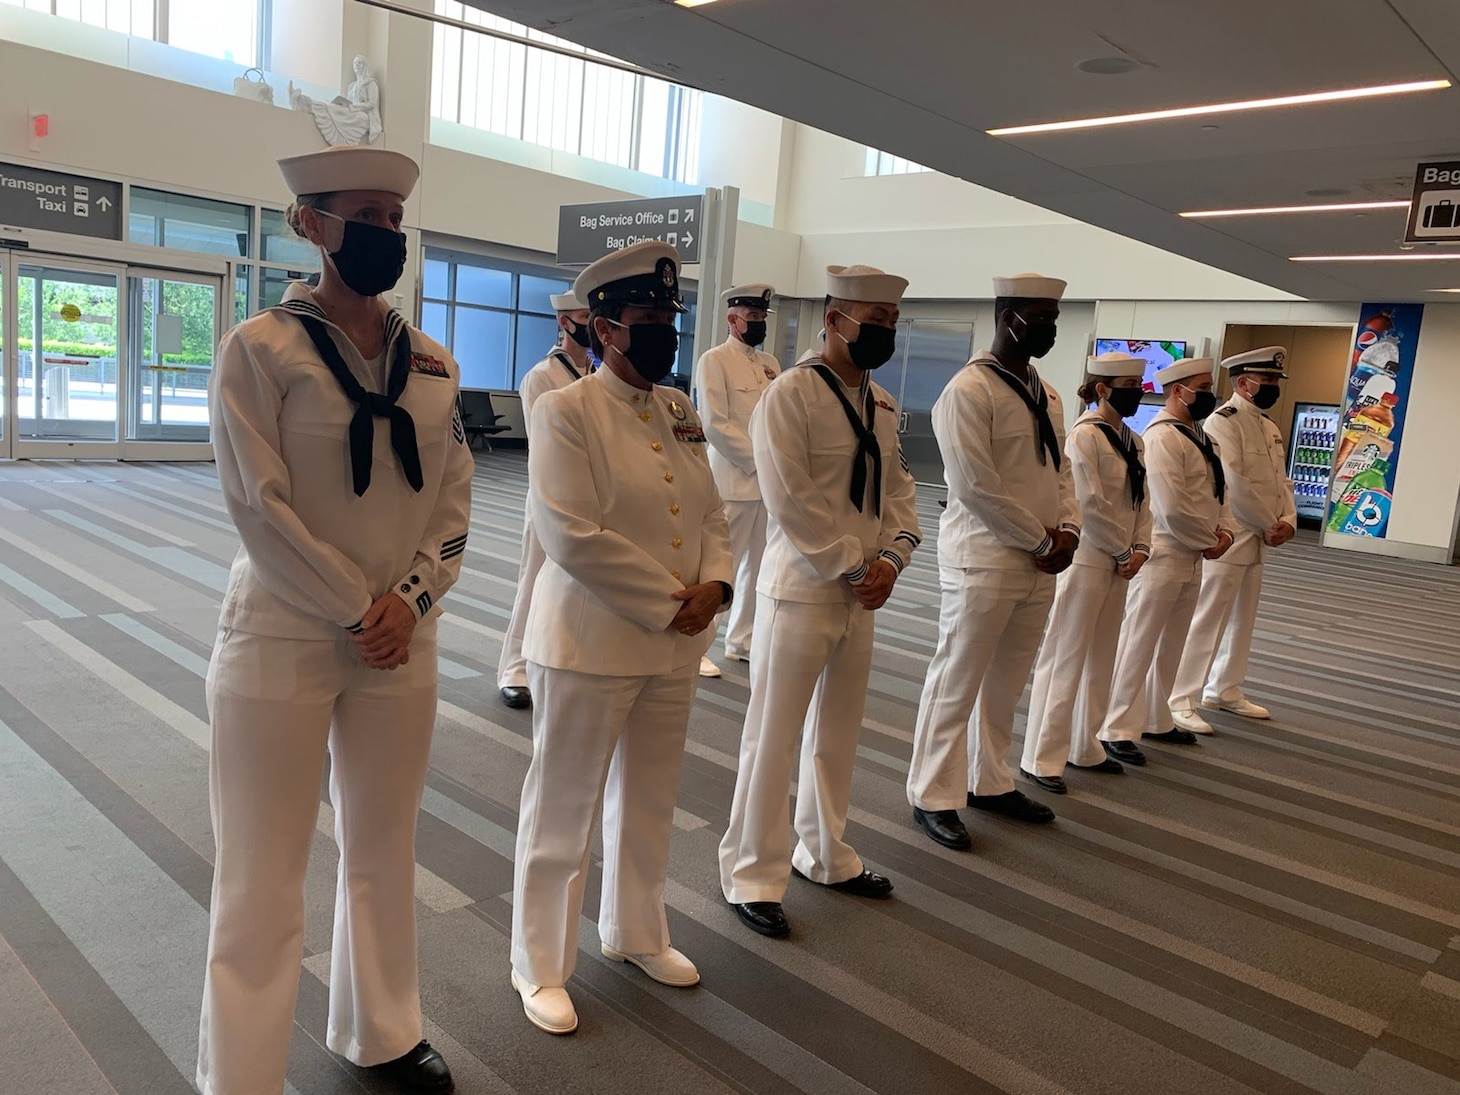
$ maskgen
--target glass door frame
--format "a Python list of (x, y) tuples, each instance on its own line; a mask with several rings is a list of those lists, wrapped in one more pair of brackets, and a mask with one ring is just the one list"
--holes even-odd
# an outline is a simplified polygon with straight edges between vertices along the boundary
[[(185, 280), (217, 279), (215, 332), (219, 338), (235, 324), (234, 288), (238, 274), (249, 262), (196, 253), (122, 242), (98, 240), (30, 229), (7, 229), (0, 237), (0, 300), (3, 304), (4, 344), (0, 356), (0, 373), (4, 379), (4, 428), (0, 438), (0, 459), (72, 459), (178, 461), (212, 461), (211, 442), (127, 441), (125, 419), (119, 419), (117, 442), (24, 440), (17, 437), (18, 414), (14, 397), (18, 375), (18, 266), (39, 262), (89, 269), (97, 267), (116, 268), (119, 275), (119, 337), (125, 335), (130, 277)], [(118, 414), (125, 414), (125, 375), (119, 375)], [(129, 368), (126, 350), (119, 361), (119, 370)]]
[[(120, 461), (209, 461), (214, 458), (210, 438), (199, 441), (152, 439), (129, 439), (127, 435), (133, 415), (140, 414), (140, 397), (134, 402), (133, 397), (152, 374), (142, 363), (133, 361), (131, 352), (136, 342), (129, 329), (127, 348), (127, 372), (126, 387), (122, 394), (123, 423)], [(200, 284), (214, 289), (214, 349), (226, 330), (232, 326), (233, 296), (230, 288), (225, 296), (225, 286), (232, 286), (232, 279), (219, 275), (167, 268), (131, 265), (126, 268), (127, 286), (124, 299), (130, 321), (133, 304), (133, 282), (147, 279), (162, 282)]]
[[(126, 268), (120, 265), (29, 250), (8, 253), (5, 273), (7, 302), (15, 302), (6, 312), (7, 333), (4, 365), (6, 390), (5, 433), (9, 455), (16, 459), (83, 459), (118, 460), (122, 458), (122, 394), (125, 377), (127, 324), (126, 307)], [(117, 382), (115, 389), (116, 436), (110, 440), (94, 440), (82, 438), (29, 438), (20, 434), (18, 286), (21, 266), (35, 266), (115, 278), (117, 288), (116, 347)], [(38, 388), (43, 382), (42, 350), (32, 347), (33, 384)]]

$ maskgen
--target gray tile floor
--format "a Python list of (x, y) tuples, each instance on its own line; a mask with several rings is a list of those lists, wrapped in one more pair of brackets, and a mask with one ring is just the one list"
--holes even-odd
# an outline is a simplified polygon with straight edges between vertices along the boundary
[[(895, 900), (869, 904), (796, 884), (787, 899), (796, 935), (781, 943), (747, 933), (720, 900), (714, 851), (726, 817), (747, 683), (742, 664), (702, 687), (691, 726), (668, 894), (674, 940), (701, 965), (702, 987), (671, 991), (600, 958), (591, 923), (572, 989), (583, 1023), (575, 1037), (554, 1040), (528, 1026), (506, 981), (513, 829), (530, 747), (530, 718), (497, 703), (493, 672), (514, 586), (525, 481), (521, 454), (502, 451), (479, 459), (477, 504), (464, 576), (442, 625), (443, 697), (419, 843), (422, 978), (429, 1037), (448, 1055), (464, 1092), (1007, 1092), (1019, 1095), (1434, 1094), (1460, 1091), (1460, 572), (1322, 550), (1302, 539), (1276, 555), (1269, 569), (1250, 691), (1276, 713), (1266, 726), (1217, 715), (1218, 735), (1194, 750), (1153, 749), (1153, 764), (1128, 776), (1075, 778), (1049, 829), (974, 819), (975, 855), (945, 853), (912, 829), (903, 791), (916, 698), (932, 647), (937, 592), (932, 535), (882, 614), (850, 835), (867, 860), (896, 879)], [(202, 680), (227, 565), (237, 544), (207, 466), (0, 464), (0, 816), (0, 1092), (158, 1094), (191, 1091), (212, 852)], [(369, 1084), (322, 1049), (335, 854), (324, 816), (308, 884), (307, 950), (289, 1082), (299, 1095), (370, 1091)], [(924, 529), (936, 531), (938, 491), (922, 498)]]

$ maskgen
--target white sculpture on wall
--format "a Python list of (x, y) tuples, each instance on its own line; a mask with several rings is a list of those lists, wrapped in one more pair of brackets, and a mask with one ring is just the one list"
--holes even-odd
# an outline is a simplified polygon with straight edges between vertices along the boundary
[(313, 114), (317, 126), (326, 143), (332, 146), (347, 145), (364, 145), (373, 143), (382, 133), (379, 84), (370, 71), (365, 56), (355, 56), (352, 66), (356, 77), (345, 94), (328, 101), (313, 100), (289, 84), (289, 101), (292, 109)]

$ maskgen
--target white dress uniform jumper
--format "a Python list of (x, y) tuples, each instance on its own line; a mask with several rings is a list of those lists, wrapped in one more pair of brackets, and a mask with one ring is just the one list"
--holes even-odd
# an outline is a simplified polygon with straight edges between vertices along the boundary
[(981, 352), (954, 377), (934, 404), (932, 419), (948, 486), (948, 505), (941, 519), (938, 547), (941, 600), (938, 641), (919, 702), (907, 798), (915, 808), (930, 812), (964, 808), (970, 795), (1002, 795), (1015, 789), (1007, 758), (1012, 741), (1015, 708), (1034, 661), (1054, 596), (1055, 578), (1036, 569), (1033, 554), (1050, 549), (1047, 527), (1079, 533), (1080, 521), (1065, 444), (1062, 404), (1055, 390), (1042, 382), (1031, 364), (1028, 385), (1005, 370), (991, 353)]
[[(523, 642), (533, 590), (545, 557), (532, 525), (529, 505), (525, 511), (518, 581), (507, 631), (504, 636), (498, 675), (498, 688), (527, 688), (526, 660), (523, 654)], [(582, 377), (582, 373), (566, 352), (556, 348), (533, 367), (523, 378), (519, 386), (525, 425), (530, 433), (532, 411), (537, 401), (544, 393), (565, 387)]]
[[(1110, 706), (1099, 739), (1106, 742), (1139, 742), (1143, 733), (1160, 733), (1170, 728), (1170, 712), (1166, 700), (1185, 644), (1201, 578), (1202, 553), (1215, 545), (1221, 529), (1231, 527), (1220, 457), (1199, 424), (1188, 425), (1163, 409), (1148, 425), (1143, 435), (1152, 515), (1152, 557), (1130, 584), (1113, 677)], [(1209, 373), (1211, 360), (1196, 359)]]
[[(414, 904), (414, 837), (436, 710), (437, 669), (435, 623), (441, 598), (457, 579), (467, 536), (473, 463), (456, 409), (459, 370), (447, 351), (391, 311), (385, 321), (387, 351), (378, 375), (297, 283), (278, 307), (260, 313), (223, 336), (211, 381), (210, 414), (220, 485), (243, 544), (231, 570), (206, 688), (212, 735), (210, 782), (216, 850), (197, 1080), (204, 1095), (282, 1093), (303, 949), (305, 872), (315, 831), (326, 752), (340, 859), (331, 964), (328, 1047), (359, 1066), (394, 1061), (421, 1040)], [(350, 637), (373, 602), (394, 590), (419, 618), (406, 665), (391, 673), (367, 668)], [(373, 420), (373, 439), (360, 433)]]
[[(533, 698), (533, 755), (523, 787), (515, 856), (511, 960), (515, 976), (531, 988), (564, 986), (575, 968), (594, 820), (602, 806), (604, 861), (598, 928), (603, 945), (623, 954), (656, 955), (670, 948), (664, 898), (673, 815), (697, 666), (713, 635), (712, 627), (692, 637), (670, 627), (682, 603), (672, 595), (691, 585), (732, 580), (727, 524), (709, 467), (704, 431), (685, 395), (671, 388), (636, 389), (605, 366), (581, 381), (542, 396), (534, 407), (529, 458), (531, 520), (547, 556), (533, 593), (524, 648)], [(599, 261), (625, 277), (673, 250), (650, 242)], [(596, 264), (578, 278), (579, 297), (593, 303), (583, 281), (602, 267)], [(666, 274), (678, 300), (672, 268)]]
[[(726, 509), (736, 573), (735, 587), (740, 593), (726, 613), (726, 656), (745, 661), (750, 647), (756, 600), (754, 594), (767, 539), (767, 513), (759, 488), (748, 423), (767, 386), (780, 374), (780, 365), (774, 357), (731, 336), (702, 355), (696, 369), (696, 395), (710, 449), (710, 465)], [(743, 303), (768, 310), (772, 291), (771, 286), (745, 286), (730, 290), (727, 306)]]
[[(784, 373), (764, 395), (750, 427), (761, 488), (770, 516), (768, 542), (757, 591), (756, 642), (751, 651), (751, 687), (729, 824), (720, 846), (721, 889), (731, 904), (782, 901), (792, 866), (816, 883), (835, 884), (861, 875), (863, 863), (844, 839), (857, 743), (860, 736), (873, 648), (874, 615), (856, 600), (849, 583), (862, 580), (869, 562), (882, 557), (901, 572), (921, 538), (916, 516), (915, 485), (901, 457), (896, 407), (889, 394), (864, 374), (861, 388), (849, 388), (817, 357)], [(793, 853), (788, 788), (798, 735), (802, 737), (795, 830), (800, 839)], [(848, 407), (873, 445), (866, 445), (850, 421)]]
[(1097, 737), (1107, 713), (1117, 647), (1129, 583), (1115, 572), (1138, 553), (1151, 556), (1151, 516), (1146, 494), (1142, 441), (1126, 425), (1114, 426), (1093, 409), (1078, 418), (1065, 444), (1082, 521), (1082, 537), (1071, 566), (1057, 578), (1054, 602), (1034, 673), (1022, 765), (1025, 771), (1045, 777), (1060, 777), (1067, 762), (1084, 768), (1100, 764), (1106, 757)]
[[(1260, 596), (1267, 547), (1262, 534), (1279, 522), (1298, 528), (1293, 484), (1287, 476), (1283, 444), (1279, 427), (1252, 402), (1235, 393), (1205, 424), (1207, 433), (1219, 447), (1228, 487), (1235, 542), (1221, 559), (1204, 561), (1201, 587), (1183, 657), (1171, 689), (1170, 706), (1174, 711), (1241, 702)], [(1271, 347), (1222, 362), (1231, 374), (1282, 377), (1283, 348)]]

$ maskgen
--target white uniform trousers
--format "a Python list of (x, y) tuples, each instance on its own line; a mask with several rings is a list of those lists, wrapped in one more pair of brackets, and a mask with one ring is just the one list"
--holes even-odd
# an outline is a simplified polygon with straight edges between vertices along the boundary
[(1139, 741), (1143, 732), (1161, 732), (1170, 729), (1170, 711), (1165, 701), (1181, 660), (1201, 582), (1201, 555), (1179, 548), (1162, 546), (1131, 582), (1116, 659), (1109, 712), (1098, 738), (1103, 741)]
[(292, 640), (228, 631), (220, 634), (207, 675), (207, 700), (211, 721), (210, 791), (216, 850), (197, 1077), (203, 1095), (276, 1095), (284, 1090), (303, 948), (305, 875), (318, 813), (326, 751), (331, 761), (330, 788), (340, 858), (331, 959), (327, 1047), (360, 1066), (378, 1065), (407, 1053), (421, 1038), (414, 890), (416, 823), (428, 762), (438, 692), (435, 620), (418, 626), (407, 665), (391, 672), (367, 669), (350, 640)]
[(1101, 763), (1106, 758), (1097, 737), (1107, 712), (1118, 643), (1129, 583), (1116, 574), (1113, 564), (1101, 566), (1073, 565), (1058, 577), (1054, 602), (1034, 672), (1022, 764), (1024, 770), (1043, 776), (1060, 776), (1067, 762), (1088, 767)]
[(1194, 708), (1206, 696), (1228, 701), (1240, 699), (1248, 668), (1265, 564), (1232, 564), (1208, 560), (1203, 567), (1200, 592), (1185, 649), (1171, 690), (1170, 705), (1173, 710)]
[(642, 678), (591, 674), (528, 663), (528, 679), (533, 695), (533, 755), (523, 787), (516, 843), (511, 961), (518, 975), (535, 986), (565, 986), (575, 967), (594, 822), (602, 807), (604, 865), (598, 926), (602, 942), (625, 954), (658, 954), (671, 946), (664, 904), (672, 825), (689, 715), (697, 683), (698, 660), (673, 673)]
[(503, 641), (499, 663), (498, 688), (527, 687), (526, 662), (522, 652), (527, 619), (536, 579), (547, 557), (535, 533), (529, 515), (524, 523), (518, 579), (511, 615)]
[[(863, 871), (862, 861), (844, 838), (873, 650), (874, 615), (855, 603), (804, 603), (781, 600), (763, 594), (757, 596), (756, 643), (751, 652), (751, 688), (728, 827), (720, 846), (722, 893), (730, 903), (781, 902), (793, 867), (817, 883), (830, 884), (856, 877)], [(802, 736), (795, 827), (800, 841), (792, 852), (789, 786), (798, 733)]]
[(1027, 572), (940, 566), (941, 597), (938, 640), (919, 703), (907, 793), (911, 805), (927, 811), (958, 809), (967, 806), (967, 794), (996, 795), (1015, 789), (1007, 758), (1012, 742), (1014, 712), (1034, 662), (1053, 599), (1056, 579), (1030, 567)]
[(750, 649), (757, 596), (755, 592), (766, 544), (768, 515), (763, 502), (758, 500), (725, 501), (724, 505), (729, 526), (731, 552), (735, 564), (734, 600), (725, 613), (726, 621), (725, 648), (727, 656), (745, 657)]

